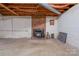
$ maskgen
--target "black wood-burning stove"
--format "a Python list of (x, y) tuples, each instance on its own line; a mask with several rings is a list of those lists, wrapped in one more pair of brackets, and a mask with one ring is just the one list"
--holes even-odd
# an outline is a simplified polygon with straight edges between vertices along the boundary
[(34, 34), (34, 37), (40, 38), (44, 38), (45, 34), (44, 35), (44, 30), (38, 29), (34, 29), (33, 36)]

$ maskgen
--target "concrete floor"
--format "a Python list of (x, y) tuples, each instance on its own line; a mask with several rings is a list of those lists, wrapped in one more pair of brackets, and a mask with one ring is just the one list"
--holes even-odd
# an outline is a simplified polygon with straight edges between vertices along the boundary
[(55, 39), (40, 39), (42, 40), (38, 39), (31, 39), (33, 40), (29, 39), (0, 39), (0, 55), (3, 56), (54, 56), (59, 55), (57, 56), (64, 55), (62, 56), (67, 55), (67, 56), (70, 55), (79, 55), (79, 50), (70, 46), (66, 44), (64, 44), (59, 41)]

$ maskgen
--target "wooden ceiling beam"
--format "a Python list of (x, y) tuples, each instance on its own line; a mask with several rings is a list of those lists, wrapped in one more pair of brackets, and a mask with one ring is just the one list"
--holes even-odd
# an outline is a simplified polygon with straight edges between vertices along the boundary
[[(11, 9), (15, 9), (17, 7), (21, 9), (36, 9), (36, 7), (24, 7), (14, 6), (10, 6), (12, 7), (6, 6)], [(67, 6), (69, 7), (59, 8), (55, 8), (59, 10), (64, 9), (69, 9), (71, 7)], [(40, 8), (39, 6), (38, 10), (45, 10), (45, 8), (40, 7), (42, 8)], [(3, 8), (1, 7), (0, 7), (1, 10)]]
[[(34, 14), (36, 13), (31, 13), (27, 12), (29, 13), (21, 12), (16, 12), (19, 14)], [(3, 13), (7, 14), (11, 14), (13, 13), (7, 12), (0, 12)]]
[[(33, 14), (38, 13), (47, 13), (48, 14), (52, 12), (49, 11), (41, 10), (35, 11), (31, 11), (33, 10), (29, 11), (31, 10), (27, 11), (29, 10), (12, 10), (19, 14), (19, 13), (23, 13), (21, 14), (26, 13), (35, 13)], [(4, 12), (7, 13), (8, 11), (4, 10), (0, 10), (0, 12)], [(64, 12), (66, 10), (59, 10), (60, 12)], [(9, 13), (10, 13), (11, 12), (9, 12)], [(53, 14), (54, 13), (52, 13), (52, 14)]]
[[(54, 8), (59, 10), (62, 9), (69, 9), (70, 7), (68, 5), (67, 7), (61, 8)], [(46, 8), (41, 7), (37, 8), (40, 10), (44, 10)], [(52, 5), (51, 7), (53, 8)]]
[(33, 9), (18, 9), (20, 8), (16, 9), (19, 11), (30, 12), (37, 12), (37, 10)]
[(39, 4), (33, 4), (35, 3), (31, 4), (33, 3), (28, 3), (22, 4), (24, 3), (19, 3), (13, 4), (15, 3), (11, 4), (13, 3), (9, 4), (11, 3), (3, 3), (8, 6), (14, 6), (12, 5), (17, 6), (33, 6), (34, 7), (38, 5)]
[(0, 6), (7, 10), (15, 15), (19, 16), (18, 15), (18, 14), (12, 10), (8, 8), (8, 7), (3, 4), (0, 3)]
[(27, 9), (26, 8), (28, 9), (33, 9), (31, 8), (35, 9), (37, 7), (33, 7), (27, 6), (29, 7), (25, 6), (24, 7), (22, 6), (6, 6), (9, 8), (16, 8), (14, 7), (23, 8)]
[[(35, 14), (20, 14), (20, 16), (35, 16)], [(57, 16), (59, 15), (53, 14), (44, 14), (44, 16)], [(8, 16), (14, 16), (16, 15), (10, 14), (4, 14), (4, 13), (1, 15)]]
[(6, 5), (7, 7), (12, 8), (16, 7), (23, 8), (36, 8), (38, 6), (36, 5), (30, 5), (24, 4), (26, 5), (19, 4), (21, 5)]
[(68, 5), (67, 7), (61, 8), (54, 8), (57, 9), (69, 9), (70, 7)]
[[(4, 15), (14, 15), (25, 16), (32, 15), (33, 16), (39, 14), (45, 15), (48, 16), (46, 15), (54, 16), (58, 16), (58, 15), (54, 13), (50, 13), (52, 12), (44, 8), (37, 4), (18, 4), (14, 3), (16, 4), (12, 3), (14, 4), (10, 3), (12, 4), (7, 3), (9, 4), (5, 3), (3, 4), (1, 4), (0, 9), (0, 13), (2, 13)], [(55, 8), (57, 9), (62, 13), (69, 9), (71, 6), (70, 5), (62, 8)], [(51, 6), (52, 6), (52, 5), (51, 4)]]
[[(16, 12), (20, 15), (34, 15), (36, 13), (28, 13), (20, 12)], [(39, 12), (36, 14), (48, 15), (55, 15), (57, 14), (47, 13), (45, 12), (41, 13), (43, 12)], [(12, 15), (10, 12), (0, 12), (3, 14), (7, 14)]]
[(71, 4), (60, 4), (56, 5), (52, 4), (53, 5), (49, 5), (52, 6), (54, 8), (64, 8), (69, 6)]
[[(30, 10), (32, 11), (35, 10), (35, 11), (49, 11), (49, 10), (45, 10), (45, 9), (43, 10), (38, 9), (38, 10), (35, 9), (20, 9), (21, 10), (25, 11), (25, 10)], [(16, 9), (12, 9), (13, 11), (19, 11), (19, 9), (17, 8)], [(7, 11), (5, 9), (0, 9), (0, 11)], [(59, 12), (60, 10), (64, 10), (64, 9), (59, 9)], [(16, 9), (18, 9), (16, 10)]]

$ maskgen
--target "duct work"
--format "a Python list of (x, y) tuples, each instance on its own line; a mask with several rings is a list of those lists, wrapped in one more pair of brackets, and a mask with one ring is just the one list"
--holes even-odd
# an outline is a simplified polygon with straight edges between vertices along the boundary
[(41, 3), (40, 5), (49, 10), (53, 12), (53, 13), (60, 14), (62, 13), (60, 12), (56, 9), (50, 6), (49, 4), (45, 3)]

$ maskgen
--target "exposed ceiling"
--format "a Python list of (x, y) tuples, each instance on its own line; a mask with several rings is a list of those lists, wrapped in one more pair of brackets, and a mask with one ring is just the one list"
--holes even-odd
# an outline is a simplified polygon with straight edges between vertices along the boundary
[[(58, 16), (58, 14), (54, 13), (53, 13), (47, 9), (43, 7), (39, 4), (29, 3), (0, 3), (0, 13), (5, 16), (29, 16), (40, 15), (53, 16)], [(49, 5), (53, 8), (54, 8), (61, 12), (61, 14), (68, 10), (70, 8), (74, 5), (76, 4), (56, 4), (50, 3)]]

